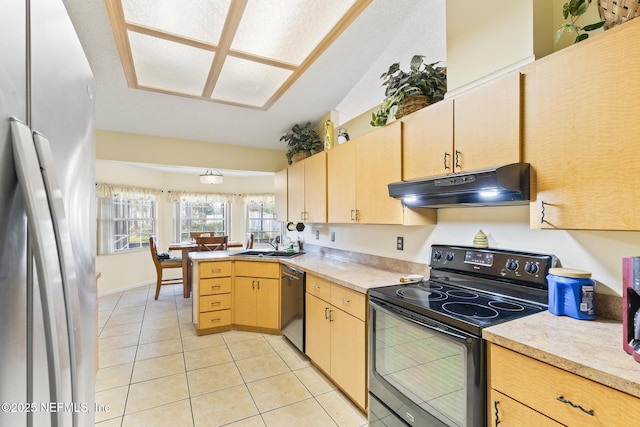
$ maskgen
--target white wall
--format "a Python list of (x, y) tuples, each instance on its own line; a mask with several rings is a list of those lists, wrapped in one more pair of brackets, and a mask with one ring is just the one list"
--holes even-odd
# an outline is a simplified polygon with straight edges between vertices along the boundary
[[(571, 231), (559, 230), (530, 230), (529, 225), (529, 206), (512, 207), (457, 208), (439, 209), (437, 226), (388, 226), (345, 224), (336, 225), (320, 224), (308, 224), (303, 233), (291, 232), (287, 234), (292, 239), (302, 236), (306, 242), (323, 246), (427, 264), (429, 260), (429, 249), (432, 244), (450, 244), (472, 246), (475, 234), (481, 229), (486, 233), (492, 248), (507, 249), (552, 254), (558, 257), (563, 266), (590, 271), (599, 285), (597, 293), (621, 295), (622, 285), (622, 256), (640, 256), (640, 232)], [(396, 250), (396, 236), (404, 236), (404, 251)], [(330, 241), (331, 232), (335, 232), (335, 242)], [(319, 240), (315, 240), (315, 229), (319, 230)]]
[[(238, 194), (274, 193), (273, 176), (259, 177), (225, 177), (223, 184), (213, 186), (200, 184), (197, 175), (159, 172), (160, 171), (130, 165), (120, 162), (96, 160), (96, 182), (102, 182), (140, 186), (160, 189), (164, 191), (158, 206), (158, 251), (165, 252), (170, 242), (175, 241), (174, 206), (167, 198), (167, 190), (177, 190), (199, 192), (216, 192)], [(143, 284), (155, 283), (156, 273), (149, 249), (129, 251), (125, 253), (97, 256), (95, 269), (102, 274), (98, 284), (98, 293), (102, 294)], [(231, 207), (231, 221), (230, 240), (244, 242), (246, 234), (245, 209), (241, 197), (237, 197)], [(180, 270), (165, 271), (166, 277), (179, 276)], [(178, 252), (173, 256), (181, 256)]]

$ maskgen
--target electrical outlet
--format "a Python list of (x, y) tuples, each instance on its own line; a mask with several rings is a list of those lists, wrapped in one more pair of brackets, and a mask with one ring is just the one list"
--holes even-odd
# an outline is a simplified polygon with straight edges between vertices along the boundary
[(400, 236), (398, 236), (397, 239), (397, 250), (401, 250), (402, 252), (404, 243), (404, 238)]
[(319, 240), (319, 230), (316, 230), (315, 233), (315, 240)]
[(335, 242), (335, 232), (331, 232), (330, 234), (330, 238), (331, 242)]

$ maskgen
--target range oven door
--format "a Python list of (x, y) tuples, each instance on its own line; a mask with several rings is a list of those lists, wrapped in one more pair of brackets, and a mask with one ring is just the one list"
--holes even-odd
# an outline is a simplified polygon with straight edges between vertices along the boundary
[(485, 386), (484, 345), (480, 337), (464, 332), (370, 296), (369, 349), (369, 376), (370, 406), (369, 421), (371, 426), (384, 426), (403, 425), (427, 427), (436, 426), (477, 427), (485, 425)]

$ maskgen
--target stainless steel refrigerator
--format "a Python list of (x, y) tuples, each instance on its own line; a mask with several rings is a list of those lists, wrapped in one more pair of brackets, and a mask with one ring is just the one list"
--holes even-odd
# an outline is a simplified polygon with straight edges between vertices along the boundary
[(95, 216), (95, 162), (93, 76), (77, 36), (61, 0), (0, 0), (0, 405), (0, 426), (93, 426), (96, 337)]

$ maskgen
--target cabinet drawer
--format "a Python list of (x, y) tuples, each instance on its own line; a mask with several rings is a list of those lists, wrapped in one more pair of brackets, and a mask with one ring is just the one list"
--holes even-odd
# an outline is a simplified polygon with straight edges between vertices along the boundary
[[(640, 412), (640, 399), (571, 373), (498, 346), (490, 345), (490, 383), (492, 388), (565, 425), (574, 426), (592, 426), (637, 425), (637, 416)], [(568, 402), (578, 405), (585, 410), (572, 406)], [(594, 411), (592, 416), (584, 411)]]
[(311, 274), (306, 274), (306, 292), (316, 296), (324, 300), (325, 301), (330, 302), (331, 292), (331, 285), (329, 281), (320, 278)]
[(366, 295), (348, 288), (332, 283), (331, 286), (331, 297), (330, 302), (336, 307), (362, 320), (366, 320)]
[(201, 262), (199, 266), (199, 278), (211, 278), (216, 277), (231, 276), (231, 267), (232, 263), (229, 261), (223, 261), (219, 262)]
[(231, 324), (231, 309), (226, 310), (214, 311), (202, 313), (199, 314), (199, 318), (198, 329), (204, 329), (222, 326), (226, 326)]
[(280, 278), (280, 264), (277, 262), (257, 261), (253, 262), (249, 261), (236, 261), (235, 266), (235, 276), (253, 277)]
[(202, 279), (199, 282), (199, 292), (200, 296), (227, 293), (231, 292), (231, 277), (224, 277), (220, 278)]
[(231, 307), (231, 293), (225, 293), (225, 294), (201, 296), (199, 300), (199, 310), (201, 313), (209, 311), (228, 309), (232, 308)]

